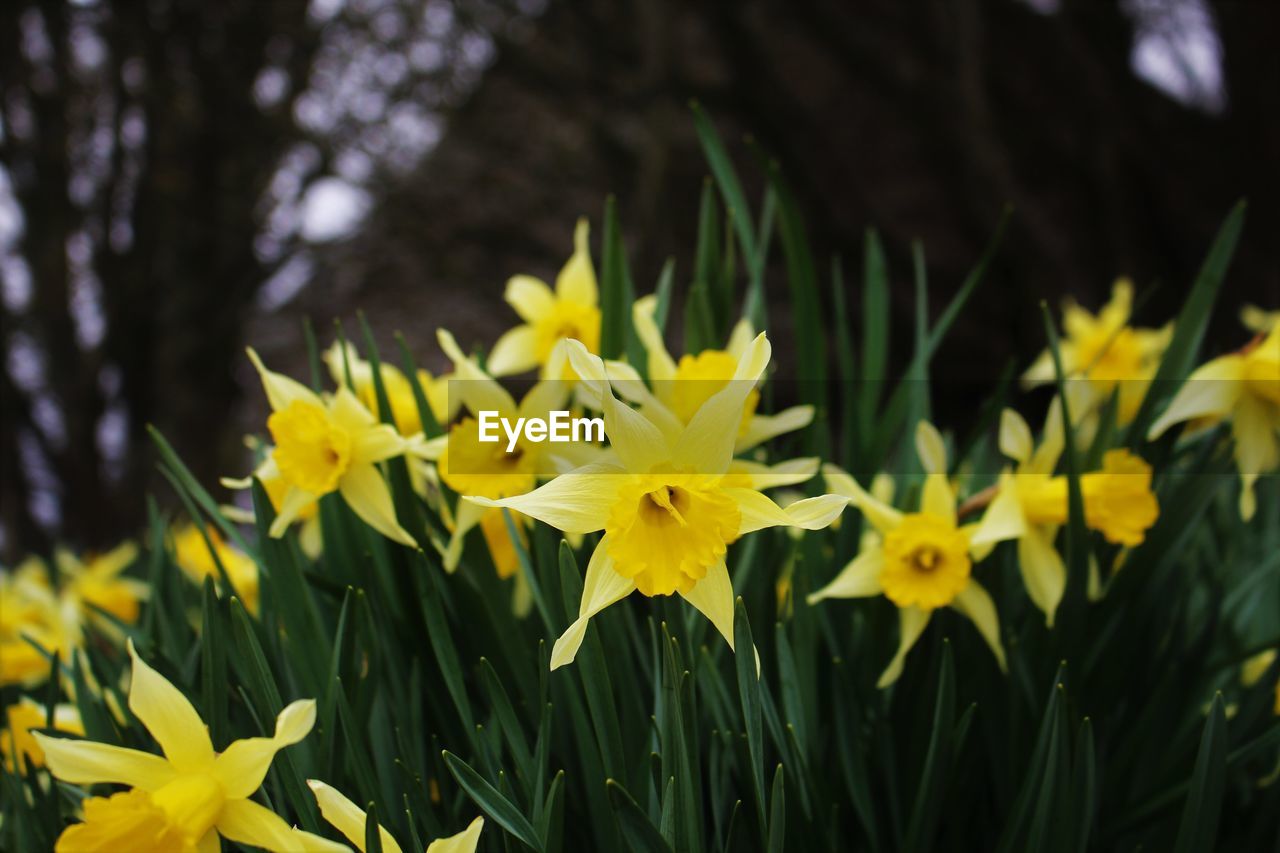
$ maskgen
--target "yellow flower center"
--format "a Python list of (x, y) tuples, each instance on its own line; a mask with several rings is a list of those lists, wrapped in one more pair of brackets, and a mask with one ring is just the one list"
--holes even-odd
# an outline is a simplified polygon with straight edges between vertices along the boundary
[(58, 839), (55, 847), (56, 853), (97, 853), (101, 851), (145, 850), (157, 853), (194, 853), (198, 838), (192, 838), (170, 819), (166, 811), (140, 788), (106, 797), (92, 797), (84, 801), (84, 822), (67, 827)]
[[(1084, 474), (1081, 478), (1081, 490), (1084, 503), (1086, 527), (1102, 532), (1107, 541), (1131, 547), (1142, 543), (1146, 531), (1157, 521), (1159, 513), (1158, 501), (1151, 489), (1151, 466), (1124, 448), (1105, 453), (1102, 470)], [(1065, 477), (1042, 478), (1023, 474), (1019, 479), (1019, 496), (1028, 522), (1038, 525), (1060, 525), (1066, 523), (1068, 516), (1068, 485)]]
[(449, 430), (447, 448), (438, 461), (438, 470), (445, 483), (458, 494), (486, 497), (494, 499), (527, 493), (535, 487), (536, 454), (521, 440), (512, 453), (506, 453), (507, 440), (504, 435), (496, 442), (479, 442), (479, 424), (474, 418), (466, 417)]
[(881, 574), (881, 582), (885, 595), (899, 607), (917, 606), (928, 610), (948, 605), (968, 585), (971, 569), (968, 535), (948, 519), (929, 513), (905, 514), (900, 525), (885, 535), (883, 545), (884, 564)]
[(347, 431), (336, 424), (322, 407), (296, 399), (285, 408), (272, 414), (267, 424), (276, 445), (273, 455), (282, 476), (292, 485), (317, 495), (323, 495), (335, 490), (342, 475), (346, 472), (351, 456), (351, 439)]
[[(721, 350), (705, 350), (695, 355), (683, 355), (678, 364), (669, 397), (672, 410), (683, 423), (688, 423), (701, 406), (712, 396), (727, 386), (736, 372), (738, 359), (728, 352)], [(759, 391), (754, 389), (748, 395), (739, 429), (739, 436), (745, 431), (756, 410), (759, 398)]]
[[(539, 363), (545, 363), (555, 345), (561, 340), (567, 338), (578, 340), (593, 354), (599, 351), (601, 315), (598, 307), (558, 298), (551, 309), (535, 324), (536, 340), (536, 355)], [(566, 363), (564, 379), (574, 378), (576, 374)]]
[(656, 472), (648, 475), (634, 475), (621, 487), (605, 527), (608, 538), (608, 553), (615, 561), (615, 569), (622, 575), (633, 579), (639, 591), (647, 596), (687, 593), (727, 551), (727, 545), (737, 538), (742, 516), (733, 499), (722, 492), (718, 476)]

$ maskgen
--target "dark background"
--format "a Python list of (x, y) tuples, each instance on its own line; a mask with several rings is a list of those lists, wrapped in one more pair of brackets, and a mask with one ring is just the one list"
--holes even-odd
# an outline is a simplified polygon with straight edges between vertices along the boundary
[[(908, 344), (910, 240), (924, 240), (934, 313), (979, 255), (1006, 203), (1016, 210), (994, 271), (934, 363), (940, 419), (963, 418), (1011, 358), (1023, 366), (1044, 344), (1038, 301), (1073, 294), (1091, 308), (1105, 300), (1116, 274), (1130, 274), (1148, 297), (1136, 320), (1156, 326), (1173, 315), (1221, 219), (1238, 198), (1249, 197), (1248, 222), (1210, 333), (1216, 350), (1244, 342), (1235, 312), (1245, 300), (1278, 307), (1280, 208), (1280, 4), (1266, 0), (988, 0), (501, 2), (374, 0), (155, 0), (140, 2), (6, 0), (0, 12), (0, 266), (5, 369), (0, 372), (0, 553), (7, 562), (56, 538), (83, 547), (103, 547), (137, 529), (148, 488), (169, 496), (155, 475), (146, 424), (159, 426), (204, 483), (246, 469), (241, 434), (262, 428), (263, 402), (241, 347), (252, 342), (272, 366), (303, 375), (302, 317), (310, 316), (326, 341), (333, 321), (363, 307), (386, 348), (400, 328), (425, 366), (441, 367), (433, 330), (448, 325), (465, 345), (488, 344), (515, 318), (500, 300), (505, 278), (520, 271), (551, 277), (568, 254), (574, 218), (587, 213), (597, 225), (606, 193), (616, 193), (637, 286), (647, 292), (667, 255), (676, 255), (681, 289), (691, 266), (698, 197), (706, 170), (685, 104), (696, 96), (716, 120), (756, 200), (762, 186), (745, 134), (778, 159), (800, 198), (822, 268), (837, 252), (858, 270), (863, 229), (878, 227), (890, 256), (898, 365)], [(790, 369), (788, 322), (781, 303), (772, 311), (782, 376)], [(786, 282), (775, 264), (768, 285), (780, 299)]]

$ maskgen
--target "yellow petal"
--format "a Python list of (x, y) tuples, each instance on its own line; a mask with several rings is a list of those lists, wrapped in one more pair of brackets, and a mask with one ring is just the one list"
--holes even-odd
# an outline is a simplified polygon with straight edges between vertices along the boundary
[(1042, 432), (1041, 444), (1034, 452), (1031, 459), (1022, 470), (1029, 473), (1051, 474), (1055, 468), (1065, 446), (1065, 436), (1064, 432), (1061, 397), (1055, 396), (1051, 401), (1047, 411)]
[(216, 758), (213, 770), (229, 798), (247, 798), (260, 787), (270, 765), (278, 751), (303, 739), (311, 730), (315, 723), (316, 709), (314, 700), (297, 700), (281, 711), (277, 718), (274, 735), (268, 738), (262, 737), (248, 738), (235, 741)]
[(539, 362), (538, 351), (538, 334), (532, 325), (519, 325), (505, 332), (495, 343), (486, 364), (493, 376), (506, 376), (523, 373), (536, 368)]
[(295, 486), (289, 486), (283, 498), (277, 515), (270, 528), (269, 533), (272, 538), (281, 538), (288, 528), (308, 506), (317, 500), (317, 496)]
[(1034, 604), (1046, 615), (1046, 627), (1052, 628), (1057, 608), (1065, 590), (1066, 572), (1063, 560), (1054, 547), (1052, 530), (1030, 529), (1018, 542), (1018, 555), (1021, 574), (1029, 596)]
[(739, 361), (734, 375), (727, 385), (704, 402), (690, 420), (673, 451), (677, 466), (701, 473), (719, 474), (727, 471), (733, 455), (747, 399), (770, 360), (771, 348), (765, 334), (761, 333), (752, 342)]
[(748, 421), (745, 429), (736, 439), (735, 452), (739, 453), (757, 446), (777, 436), (805, 428), (812, 422), (814, 415), (813, 406), (802, 405), (788, 408), (774, 415), (753, 415)]
[(1018, 492), (1015, 475), (1005, 470), (998, 481), (998, 490), (971, 538), (971, 545), (981, 545), (1019, 538), (1026, 532), (1027, 527)]
[(976, 580), (971, 580), (952, 602), (951, 606), (971, 620), (992, 650), (1002, 671), (1006, 670), (1006, 660), (999, 634), (999, 621), (994, 604), (989, 594)]
[(367, 408), (349, 388), (343, 386), (333, 395), (328, 411), (333, 420), (344, 429), (353, 433), (373, 426), (379, 422), (376, 413)]
[(555, 642), (549, 668), (553, 670), (573, 661), (583, 640), (589, 619), (607, 607), (630, 594), (636, 588), (633, 580), (622, 576), (613, 568), (613, 559), (608, 556), (607, 539), (605, 535), (593, 553), (587, 569), (578, 617)]
[(717, 563), (708, 568), (706, 575), (694, 584), (693, 588), (687, 593), (681, 593), (684, 598), (708, 618), (726, 640), (732, 650), (734, 646), (734, 593), (724, 559), (720, 559)]
[(926, 477), (923, 488), (921, 502), (921, 508), (923, 512), (954, 521), (956, 517), (955, 494), (947, 478), (945, 473), (929, 473)]
[(895, 654), (877, 682), (877, 687), (882, 689), (892, 684), (900, 677), (907, 654), (922, 634), (931, 616), (932, 611), (914, 607), (899, 608), (900, 626), (899, 645)]
[(426, 853), (475, 853), (484, 824), (483, 817), (477, 817), (472, 822), (463, 832), (448, 837), (434, 840), (427, 847)]
[(845, 566), (837, 576), (826, 586), (808, 596), (808, 603), (813, 604), (829, 598), (852, 598), (871, 597), (881, 593), (880, 574), (884, 561), (883, 550), (877, 546), (863, 551)]
[(756, 336), (756, 332), (749, 318), (741, 317), (731, 331), (725, 350), (736, 358), (740, 358), (747, 350)]
[(142, 660), (129, 640), (128, 651), (132, 660), (132, 672), (128, 703), (130, 709), (157, 741), (172, 765), (180, 772), (194, 772), (208, 768), (214, 760), (214, 752), (205, 724), (187, 698), (172, 684)]
[[(359, 850), (364, 853), (366, 835), (367, 815), (348, 798), (332, 787), (318, 780), (310, 779), (306, 781), (316, 799), (323, 818), (335, 828)], [(383, 850), (387, 853), (401, 853), (401, 849), (396, 841), (384, 827), (379, 826), (379, 834)]]
[(858, 485), (852, 476), (835, 466), (828, 464), (823, 469), (827, 491), (846, 497), (856, 505), (870, 523), (882, 534), (897, 528), (902, 521), (902, 513), (869, 494)]
[(260, 377), (270, 405), (274, 412), (283, 409), (296, 400), (323, 407), (323, 403), (319, 396), (304, 385), (289, 377), (269, 371), (252, 348), (248, 348), (247, 353)]
[(774, 526), (796, 527), (809, 530), (815, 530), (827, 527), (838, 517), (847, 504), (847, 500), (840, 495), (824, 495), (800, 500), (783, 509), (767, 496), (756, 490), (741, 488), (728, 488), (723, 491), (734, 499), (741, 514), (739, 535)]
[(169, 762), (159, 756), (127, 748), (94, 742), (51, 737), (38, 732), (31, 732), (44, 753), (46, 766), (55, 777), (65, 782), (80, 785), (107, 783), (123, 784), (153, 793), (174, 778), (177, 772)]
[(365, 428), (352, 434), (351, 465), (377, 463), (403, 454), (407, 447), (407, 441), (387, 423)]
[(1006, 456), (1020, 463), (1025, 463), (1030, 459), (1033, 451), (1033, 442), (1030, 429), (1023, 417), (1014, 410), (1006, 408), (1002, 411), (999, 432), (999, 447)]
[(735, 483), (739, 476), (745, 477), (751, 488), (761, 491), (806, 482), (820, 471), (821, 461), (817, 456), (787, 460), (771, 466), (761, 463), (736, 458), (731, 464), (729, 476)]
[(598, 288), (588, 245), (589, 227), (586, 217), (578, 220), (575, 229), (574, 242), (575, 246), (573, 254), (557, 276), (555, 291), (557, 297), (584, 305), (595, 306), (598, 301)]
[(305, 851), (333, 849), (332, 843), (313, 835), (291, 828), (285, 820), (266, 808), (248, 799), (231, 799), (224, 805), (216, 825), (217, 831), (227, 839), (242, 844), (278, 853), (299, 853)]
[(660, 430), (644, 415), (619, 401), (611, 393), (603, 399), (603, 411), (606, 433), (611, 446), (626, 469), (634, 473), (648, 473), (656, 467), (669, 461), (671, 457), (666, 439)]
[(536, 383), (525, 395), (519, 403), (517, 415), (521, 417), (532, 417), (547, 418), (550, 412), (565, 409), (568, 402), (571, 389), (570, 384), (562, 380), (545, 380)]
[(915, 436), (915, 443), (918, 456), (925, 472), (929, 474), (945, 474), (947, 469), (947, 458), (945, 444), (941, 435), (933, 425), (927, 421), (921, 420), (917, 425)]
[(452, 334), (445, 329), (437, 329), (437, 339), (442, 349), (454, 364), (456, 377), (448, 385), (450, 401), (456, 396), (462, 404), (473, 413), (484, 411), (495, 411), (504, 416), (511, 416), (517, 409), (515, 402), (509, 393), (471, 359), (464, 354)]
[(551, 288), (542, 280), (526, 275), (516, 275), (508, 280), (503, 298), (526, 323), (533, 323), (552, 310), (555, 298)]
[(676, 373), (676, 365), (666, 347), (661, 330), (657, 326), (654, 316), (657, 306), (657, 296), (649, 295), (636, 301), (632, 311), (633, 323), (638, 337), (647, 354), (647, 367), (650, 380), (655, 383), (672, 381)]
[(1228, 355), (1210, 361), (1193, 372), (1186, 380), (1173, 399), (1148, 431), (1148, 440), (1155, 440), (1173, 424), (1203, 417), (1224, 416), (1232, 411), (1240, 397), (1245, 362), (1242, 356)]
[(390, 490), (377, 468), (370, 464), (352, 464), (343, 475), (339, 483), (339, 490), (349, 507), (371, 527), (391, 540), (410, 547), (415, 547), (417, 543), (398, 523)]
[(444, 556), (444, 568), (451, 573), (455, 571), (460, 561), (465, 543), (466, 534), (480, 524), (483, 518), (487, 513), (497, 511), (480, 505), (469, 500), (464, 500), (459, 502), (457, 509), (457, 515), (451, 537)]
[(1254, 485), (1258, 477), (1275, 469), (1280, 463), (1280, 445), (1277, 441), (1276, 427), (1269, 416), (1267, 404), (1247, 395), (1241, 395), (1236, 407), (1232, 424), (1232, 429), (1235, 442), (1235, 460), (1242, 479), (1242, 491), (1239, 505), (1242, 518), (1247, 521), (1251, 520), (1256, 510), (1256, 498), (1254, 494)]
[(484, 507), (507, 507), (544, 522), (566, 533), (586, 533), (603, 529), (619, 487), (627, 474), (620, 466), (603, 463), (593, 463), (557, 477), (529, 493), (497, 500), (472, 496), (464, 499)]

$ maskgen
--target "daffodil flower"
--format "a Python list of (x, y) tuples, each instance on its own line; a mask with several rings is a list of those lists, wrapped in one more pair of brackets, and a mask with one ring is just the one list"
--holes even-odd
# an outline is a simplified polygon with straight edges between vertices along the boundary
[[(0, 733), (0, 753), (3, 757), (4, 766), (12, 773), (25, 774), (25, 767), (43, 767), (45, 763), (44, 753), (35, 739), (32, 730), (46, 728), (49, 718), (45, 706), (23, 695), (7, 708), (5, 715), (5, 728)], [(52, 726), (55, 730), (83, 736), (84, 729), (78, 709), (72, 704), (58, 704), (53, 707)]]
[(591, 617), (635, 591), (648, 596), (679, 594), (705, 615), (733, 647), (733, 592), (725, 560), (728, 545), (746, 534), (772, 525), (819, 529), (831, 524), (846, 503), (840, 496), (826, 495), (799, 501), (784, 510), (757, 489), (727, 481), (747, 397), (769, 362), (770, 345), (762, 333), (744, 350), (729, 383), (710, 397), (673, 439), (643, 412), (629, 408), (614, 396), (605, 364), (577, 341), (566, 342), (572, 368), (602, 402), (605, 429), (617, 461), (591, 463), (561, 475), (530, 493), (496, 500), (472, 496), (467, 499), (486, 507), (509, 507), (571, 534), (605, 531), (588, 563), (579, 615), (553, 646), (552, 670), (573, 661)]
[[(1252, 687), (1262, 678), (1274, 663), (1277, 653), (1276, 649), (1268, 649), (1249, 658), (1242, 667), (1240, 676), (1241, 684), (1246, 687)], [(1273, 711), (1275, 715), (1280, 716), (1280, 680), (1274, 686), (1274, 700)]]
[[(518, 374), (546, 364), (556, 345), (564, 339), (578, 339), (593, 353), (599, 351), (601, 314), (598, 304), (598, 288), (588, 245), (589, 225), (584, 217), (577, 222), (574, 238), (574, 252), (557, 277), (554, 292), (543, 280), (527, 275), (516, 275), (508, 281), (504, 297), (524, 322), (503, 334), (495, 344), (486, 363), (493, 376)], [(544, 370), (544, 378), (571, 379), (572, 373), (549, 374)]]
[(325, 399), (297, 381), (267, 370), (252, 348), (247, 352), (259, 373), (272, 410), (267, 425), (275, 444), (271, 457), (288, 487), (269, 534), (279, 539), (303, 509), (322, 496), (337, 491), (356, 514), (379, 533), (403, 545), (416, 546), (413, 537), (398, 524), (390, 491), (376, 465), (412, 450), (413, 442), (399, 435), (392, 426), (379, 423), (348, 388), (343, 387)]
[[(507, 452), (507, 438), (494, 442), (480, 442), (479, 425), (474, 415), (487, 411), (514, 422), (519, 418), (547, 418), (552, 410), (563, 410), (571, 393), (569, 383), (557, 379), (537, 382), (517, 405), (512, 395), (463, 352), (452, 335), (442, 328), (437, 332), (440, 345), (456, 369), (450, 391), (460, 409), (471, 413), (451, 426), (446, 436), (426, 442), (420, 455), (436, 461), (440, 477), (457, 494), (499, 498), (531, 492), (540, 478), (548, 478), (571, 468), (591, 449), (586, 445), (540, 443), (527, 441), (522, 433), (513, 452)], [(444, 562), (447, 571), (456, 570), (466, 534), (480, 524), (501, 577), (514, 575), (519, 564), (501, 510), (487, 509), (465, 501), (459, 504)]]
[[(261, 462), (250, 476), (242, 478), (220, 478), (220, 484), (229, 489), (240, 490), (251, 489), (254, 479), (259, 480), (276, 514), (280, 514), (291, 485), (282, 475), (274, 457), (274, 447), (268, 445)], [(304, 553), (314, 559), (322, 552), (322, 533), (320, 529), (318, 497), (304, 503), (294, 511), (292, 522), (299, 525), (298, 541)], [(254, 520), (253, 514), (235, 506), (225, 506), (221, 508), (223, 516), (236, 523), (252, 524)]]
[[(318, 780), (310, 779), (308, 784), (316, 798), (322, 816), (356, 847), (362, 853), (366, 851), (366, 837), (367, 815), (348, 798), (332, 787)], [(426, 847), (426, 853), (475, 853), (484, 824), (483, 817), (476, 817), (464, 831), (449, 837), (434, 840)], [(380, 824), (378, 829), (382, 850), (386, 853), (402, 853), (402, 849), (394, 837)]]
[(1262, 340), (1256, 340), (1240, 351), (1213, 359), (1194, 371), (1148, 432), (1148, 440), (1154, 440), (1175, 424), (1188, 421), (1230, 418), (1235, 445), (1235, 460), (1242, 482), (1239, 510), (1244, 520), (1250, 520), (1256, 512), (1254, 485), (1258, 477), (1280, 468), (1280, 323), (1275, 323)]
[[(733, 378), (738, 362), (755, 337), (750, 321), (744, 318), (734, 326), (725, 350), (708, 349), (696, 354), (684, 354), (677, 362), (668, 351), (654, 317), (657, 305), (656, 296), (650, 295), (638, 300), (633, 307), (633, 323), (640, 341), (646, 351), (648, 376), (656, 399), (673, 413), (680, 424), (687, 424), (707, 399), (720, 390)], [(807, 427), (813, 418), (813, 407), (806, 405), (791, 407), (775, 415), (756, 414), (759, 392), (752, 389), (747, 398), (734, 450), (739, 453), (757, 446), (774, 437)], [(626, 385), (619, 385), (619, 390), (626, 399)], [(644, 400), (632, 399), (643, 406)]]
[[(973, 537), (975, 545), (991, 545), (1004, 540), (1017, 540), (1019, 567), (1030, 599), (1046, 615), (1046, 624), (1052, 628), (1055, 614), (1065, 589), (1066, 567), (1054, 544), (1058, 529), (1068, 521), (1069, 503), (1067, 478), (1052, 475), (1064, 446), (1060, 402), (1056, 397), (1046, 417), (1041, 446), (1034, 448), (1030, 429), (1022, 417), (1010, 409), (1003, 410), (998, 444), (1005, 455), (1018, 463), (1016, 471), (1005, 470), (998, 481), (997, 491)], [(1151, 487), (1151, 467), (1143, 460), (1123, 448), (1104, 453), (1103, 468), (1080, 476), (1086, 526), (1102, 533), (1109, 542), (1127, 547), (1139, 545), (1159, 516), (1159, 506)]]
[[(341, 342), (336, 342), (322, 355), (335, 384), (340, 387), (347, 383), (348, 370), (353, 391), (367, 410), (376, 415), (379, 410), (371, 362), (361, 359), (354, 345), (347, 341), (345, 361)], [(380, 366), (381, 379), (392, 411), (392, 418), (399, 433), (407, 438), (422, 432), (423, 428), (413, 387), (409, 379), (394, 365), (382, 362)], [(416, 377), (431, 412), (438, 424), (447, 424), (456, 412), (456, 402), (451, 411), (448, 389), (449, 375), (435, 377), (428, 371), (419, 368)]]
[(47, 678), (51, 665), (50, 660), (36, 645), (50, 652), (63, 649), (66, 644), (58, 611), (57, 601), (44, 576), (45, 570), (36, 559), (30, 558), (12, 570), (0, 571), (0, 687), (17, 684), (31, 686)]
[(44, 754), (48, 770), (61, 781), (75, 785), (122, 784), (131, 789), (108, 797), (90, 797), (84, 804), (84, 821), (67, 827), (58, 840), (56, 850), (177, 850), (207, 853), (220, 849), (219, 838), (272, 851), (294, 851), (331, 844), (324, 839), (292, 829), (283, 819), (249, 798), (261, 785), (276, 752), (303, 739), (314, 726), (316, 712), (314, 699), (291, 702), (277, 717), (274, 736), (236, 740), (222, 753), (215, 753), (204, 722), (184, 695), (140, 658), (130, 641), (127, 648), (133, 664), (128, 707), (158, 742), (165, 756), (102, 743), (56, 738), (38, 732), (33, 735)]
[(258, 566), (251, 557), (227, 544), (215, 527), (207, 526), (204, 534), (193, 524), (188, 523), (176, 529), (172, 535), (174, 560), (186, 576), (199, 585), (208, 577), (219, 579), (218, 564), (220, 562), (230, 581), (236, 596), (240, 598), (250, 612), (257, 613), (259, 594)]
[[(1133, 285), (1127, 278), (1114, 283), (1111, 299), (1096, 316), (1070, 300), (1065, 306), (1063, 321), (1065, 336), (1060, 344), (1059, 352), (1067, 384), (1068, 400), (1074, 420), (1080, 420), (1086, 437), (1095, 423), (1093, 417), (1114, 391), (1118, 393), (1117, 421), (1122, 425), (1129, 423), (1137, 413), (1172, 334), (1171, 324), (1159, 330), (1128, 326), (1132, 311)], [(1053, 355), (1046, 349), (1021, 378), (1025, 387), (1033, 387), (1055, 382)]]
[(972, 575), (972, 565), (990, 550), (972, 543), (973, 526), (958, 524), (955, 492), (947, 477), (945, 446), (935, 428), (922, 420), (916, 430), (916, 446), (926, 472), (919, 512), (905, 513), (890, 506), (863, 490), (850, 475), (831, 465), (825, 471), (828, 488), (852, 501), (879, 535), (863, 539), (861, 552), (825, 587), (809, 595), (809, 604), (831, 598), (887, 597), (899, 609), (900, 633), (898, 649), (879, 679), (878, 686), (884, 688), (896, 681), (902, 671), (906, 656), (923, 632), (936, 608), (950, 606), (970, 619), (992, 650), (1002, 670), (1006, 667), (996, 610), (991, 597)]

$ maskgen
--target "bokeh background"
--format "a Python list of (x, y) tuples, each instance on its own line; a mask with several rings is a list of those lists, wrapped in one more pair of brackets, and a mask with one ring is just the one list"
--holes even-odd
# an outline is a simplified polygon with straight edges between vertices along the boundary
[[(5, 562), (55, 541), (100, 548), (132, 532), (144, 516), (149, 489), (165, 501), (145, 427), (155, 423), (204, 482), (246, 470), (242, 433), (262, 428), (263, 403), (242, 348), (252, 342), (271, 365), (303, 375), (303, 317), (325, 338), (362, 308), (386, 348), (402, 329), (423, 366), (442, 367), (433, 330), (445, 324), (467, 345), (489, 344), (514, 317), (500, 299), (506, 277), (522, 271), (551, 277), (570, 251), (573, 220), (587, 214), (598, 224), (606, 193), (616, 193), (637, 288), (648, 291), (666, 257), (676, 256), (678, 286), (687, 286), (704, 167), (686, 104), (696, 97), (716, 120), (756, 200), (762, 188), (754, 150), (776, 157), (798, 193), (821, 264), (840, 254), (855, 288), (864, 229), (877, 227), (889, 252), (901, 364), (907, 355), (911, 240), (924, 240), (934, 306), (956, 287), (982, 250), (1006, 204), (1016, 210), (993, 273), (933, 364), (939, 419), (962, 418), (1008, 363), (1025, 364), (1044, 344), (1038, 301), (1101, 304), (1117, 274), (1131, 275), (1145, 297), (1136, 320), (1156, 326), (1178, 306), (1220, 221), (1237, 198), (1249, 197), (1248, 221), (1210, 336), (1216, 350), (1244, 343), (1234, 312), (1243, 301), (1280, 305), (1280, 4), (1266, 0), (539, 0), (148, 0), (6, 0), (0, 7), (0, 257), (4, 370), (0, 372), (0, 553)], [(789, 370), (787, 317), (781, 303), (773, 312), (782, 376)], [(769, 287), (784, 294), (783, 270), (773, 268)]]

